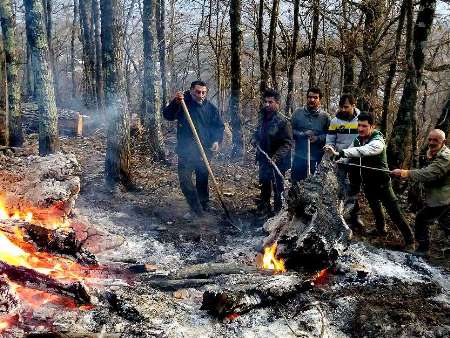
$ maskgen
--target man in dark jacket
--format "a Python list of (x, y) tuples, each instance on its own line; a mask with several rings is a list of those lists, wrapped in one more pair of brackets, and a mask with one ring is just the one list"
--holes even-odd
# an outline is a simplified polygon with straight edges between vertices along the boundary
[[(272, 89), (268, 89), (263, 93), (264, 102), (264, 106), (261, 111), (258, 125), (252, 141), (260, 147), (271, 159), (277, 166), (283, 176), (290, 166), (292, 139), (292, 131), (287, 119), (279, 114), (280, 104), (280, 94), (276, 91)], [(282, 205), (282, 194), (284, 190), (284, 179), (275, 171), (273, 166), (269, 161), (266, 156), (258, 150), (256, 159), (259, 164), (259, 179), (261, 192), (259, 208), (263, 215), (267, 216), (271, 215), (271, 208), (270, 201), (272, 187), (274, 192), (274, 212), (280, 212)]]
[(382, 134), (375, 128), (373, 115), (362, 112), (358, 117), (358, 136), (353, 142), (352, 147), (337, 152), (332, 146), (328, 145), (324, 147), (326, 152), (341, 158), (345, 158), (350, 159), (352, 163), (363, 166), (379, 169), (381, 170), (373, 170), (365, 168), (360, 168), (360, 176), (362, 183), (364, 193), (375, 218), (376, 228), (371, 234), (376, 235), (385, 235), (386, 231), (385, 218), (382, 206), (384, 206), (392, 221), (402, 233), (404, 240), (406, 249), (410, 250), (414, 243), (412, 232), (400, 208), (396, 197), (392, 188), (387, 162), (386, 147)]
[[(330, 116), (321, 107), (321, 102), (322, 94), (320, 88), (309, 88), (307, 92), (307, 105), (296, 110), (293, 115), (291, 120), (292, 124), (293, 137), (295, 141), (295, 148), (293, 160), (291, 176), (293, 183), (297, 182), (306, 178), (307, 174), (308, 161), (313, 174), (323, 155), (323, 151), (330, 122)], [(308, 141), (310, 145), (310, 158), (308, 159)]]
[[(186, 119), (180, 103), (184, 99), (204, 149), (209, 159), (213, 152), (218, 152), (219, 144), (223, 140), (224, 124), (217, 108), (210, 102), (206, 99), (207, 89), (206, 83), (202, 81), (195, 81), (191, 83), (190, 90), (184, 93), (180, 92), (176, 93), (174, 98), (170, 103), (163, 111), (163, 116), (170, 121), (177, 120), (177, 144), (176, 151), (178, 155), (178, 174), (181, 189), (189, 205), (192, 212), (199, 216), (205, 211), (209, 209), (208, 171), (201, 158), (200, 153), (187, 120)], [(196, 181), (194, 186), (192, 178), (194, 172), (196, 176)], [(186, 215), (187, 219), (192, 215)]]
[(450, 150), (445, 144), (446, 140), (445, 133), (439, 129), (435, 129), (430, 132), (428, 138), (427, 165), (423, 168), (410, 170), (396, 169), (390, 172), (392, 176), (411, 180), (411, 181), (424, 184), (425, 200), (425, 206), (417, 212), (415, 223), (415, 237), (419, 244), (414, 254), (421, 256), (427, 256), (430, 244), (429, 225), (437, 220), (447, 235), (450, 236)]

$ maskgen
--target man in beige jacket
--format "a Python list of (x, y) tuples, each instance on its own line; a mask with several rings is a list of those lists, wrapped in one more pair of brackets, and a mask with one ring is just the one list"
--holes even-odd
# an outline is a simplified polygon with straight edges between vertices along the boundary
[(428, 136), (428, 148), (427, 155), (428, 165), (421, 169), (406, 170), (400, 169), (391, 170), (391, 176), (409, 179), (415, 182), (424, 184), (425, 198), (425, 207), (420, 210), (416, 215), (415, 228), (415, 237), (419, 244), (414, 254), (420, 256), (428, 256), (430, 242), (429, 235), (429, 226), (437, 219), (447, 236), (450, 234), (450, 150), (445, 144), (446, 140), (445, 133), (439, 129), (433, 129)]

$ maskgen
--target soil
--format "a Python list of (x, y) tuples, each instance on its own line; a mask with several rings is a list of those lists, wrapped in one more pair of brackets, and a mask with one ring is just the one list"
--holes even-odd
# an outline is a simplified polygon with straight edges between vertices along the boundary
[[(226, 202), (235, 223), (243, 229), (241, 233), (227, 223), (211, 190), (213, 211), (203, 217), (188, 222), (182, 217), (189, 211), (178, 184), (174, 138), (167, 137), (168, 163), (156, 163), (152, 161), (143, 142), (135, 135), (132, 144), (132, 171), (134, 189), (128, 191), (119, 186), (113, 189), (106, 186), (104, 180), (105, 134), (98, 130), (88, 137), (61, 139), (61, 151), (75, 154), (82, 168), (80, 195), (76, 203), (72, 223), (85, 241), (85, 247), (95, 253), (100, 261), (124, 264), (145, 263), (161, 270), (197, 263), (232, 260), (245, 264), (254, 264), (256, 254), (264, 235), (262, 227), (264, 221), (255, 215), (258, 192), (257, 169), (251, 151), (246, 153), (245, 161), (233, 162), (223, 153), (213, 160), (213, 169), (226, 197)], [(307, 295), (300, 295), (284, 304), (257, 310), (251, 317), (241, 316), (219, 324), (205, 314), (192, 316), (193, 306), (201, 300), (201, 292), (193, 289), (182, 290), (177, 293), (151, 292), (144, 286), (145, 276), (137, 285), (128, 291), (118, 288), (117, 294), (142, 312), (147, 321), (145, 333), (137, 326), (123, 327), (114, 326), (116, 332), (126, 332), (120, 336), (203, 337), (313, 336), (330, 337), (346, 336), (353, 337), (390, 337), (405, 336), (443, 337), (450, 332), (449, 308), (450, 301), (424, 303), (423, 299), (437, 296), (441, 287), (433, 282), (410, 285), (402, 280), (380, 282), (372, 288), (364, 276), (366, 272), (362, 269), (359, 277), (342, 276), (339, 266), (331, 270), (329, 282), (336, 286), (319, 288)], [(400, 250), (402, 243), (398, 230), (390, 223), (388, 235), (384, 238), (372, 238), (360, 233), (354, 236), (355, 250), (359, 252), (358, 241), (373, 247), (390, 249), (386, 255), (407, 264), (408, 258)], [(432, 229), (432, 252), (427, 262), (447, 276), (450, 271), (450, 263), (444, 249), (450, 246), (450, 239), (444, 238), (437, 227)], [(321, 310), (304, 304), (318, 304), (340, 318), (333, 324), (330, 316), (320, 325)], [(369, 231), (374, 223), (367, 205), (362, 201), (362, 215)], [(91, 317), (98, 325), (92, 325), (94, 331), (99, 328), (98, 323), (109, 321), (100, 310)], [(187, 318), (182, 320), (186, 328), (173, 324), (175, 313), (184, 313)], [(36, 153), (36, 136), (26, 140), (30, 153)], [(338, 288), (344, 280), (352, 287)], [(352, 318), (341, 309), (351, 308)], [(325, 336), (320, 331), (326, 326), (328, 330)], [(301, 335), (305, 330), (310, 333)], [(134, 297), (130, 293), (142, 296)], [(333, 327), (340, 327), (334, 332)]]

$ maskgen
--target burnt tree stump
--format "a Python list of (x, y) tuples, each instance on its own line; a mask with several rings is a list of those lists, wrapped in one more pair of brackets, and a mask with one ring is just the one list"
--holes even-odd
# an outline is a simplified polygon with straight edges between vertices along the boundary
[(284, 259), (287, 269), (309, 268), (319, 270), (330, 266), (344, 250), (348, 247), (352, 232), (343, 218), (343, 211), (338, 196), (338, 184), (335, 172), (336, 165), (328, 159), (324, 157), (314, 175), (295, 185), (289, 190), (287, 199), (288, 209), (281, 214), (267, 222), (264, 227), (270, 234), (265, 239), (263, 245), (269, 246), (277, 242), (277, 257)]

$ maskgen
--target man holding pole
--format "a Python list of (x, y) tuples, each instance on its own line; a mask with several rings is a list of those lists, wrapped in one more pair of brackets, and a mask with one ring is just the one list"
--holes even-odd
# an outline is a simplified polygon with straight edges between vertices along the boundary
[(309, 88), (307, 92), (307, 102), (306, 106), (300, 108), (295, 111), (291, 119), (293, 136), (295, 143), (295, 148), (291, 174), (292, 182), (295, 183), (304, 179), (309, 175), (313, 174), (323, 155), (323, 147), (325, 144), (326, 136), (330, 122), (330, 116), (321, 107), (321, 102), (322, 94), (320, 88)]
[[(182, 106), (183, 100), (187, 108), (201, 144), (208, 159), (212, 158), (212, 153), (219, 151), (219, 143), (223, 140), (224, 125), (223, 121), (216, 107), (206, 99), (207, 91), (207, 86), (205, 82), (201, 81), (195, 81), (191, 83), (190, 90), (183, 93), (178, 91), (171, 102), (163, 111), (163, 116), (170, 121), (177, 120), (177, 142), (176, 151), (178, 155), (178, 174), (181, 189), (189, 205), (191, 212), (185, 215), (185, 218), (192, 218), (192, 213), (198, 216), (202, 216), (203, 211), (209, 211), (209, 200), (208, 171), (207, 164), (203, 158), (197, 141)], [(194, 185), (192, 177), (195, 172), (196, 179)]]
[(346, 158), (352, 160), (349, 165), (359, 167), (360, 176), (362, 183), (364, 193), (375, 218), (376, 229), (369, 234), (380, 236), (386, 235), (386, 229), (384, 213), (382, 207), (383, 205), (392, 220), (402, 234), (404, 239), (405, 249), (409, 250), (413, 248), (414, 242), (412, 232), (400, 208), (392, 187), (387, 163), (386, 146), (381, 132), (375, 129), (375, 123), (373, 115), (366, 113), (361, 113), (358, 117), (358, 137), (354, 139), (351, 147), (338, 152), (330, 145), (325, 146), (324, 149), (328, 154), (336, 156), (338, 158)]
[(448, 237), (450, 234), (450, 150), (445, 144), (446, 140), (445, 133), (439, 129), (434, 129), (429, 133), (428, 138), (427, 165), (423, 168), (410, 170), (396, 169), (391, 171), (391, 176), (408, 179), (414, 182), (424, 184), (425, 200), (425, 206), (417, 212), (415, 223), (415, 237), (419, 245), (414, 253), (419, 256), (427, 256), (429, 251), (430, 241), (429, 226), (433, 221), (437, 220)]
[(262, 216), (270, 216), (272, 213), (270, 202), (272, 188), (274, 193), (274, 212), (277, 213), (282, 209), (282, 194), (284, 190), (284, 174), (290, 168), (292, 137), (292, 131), (289, 123), (286, 118), (279, 114), (280, 104), (280, 94), (276, 91), (272, 89), (268, 89), (263, 93), (264, 106), (261, 110), (258, 125), (252, 139), (252, 143), (257, 147), (256, 160), (259, 164), (259, 180), (261, 192), (260, 197), (259, 211)]

